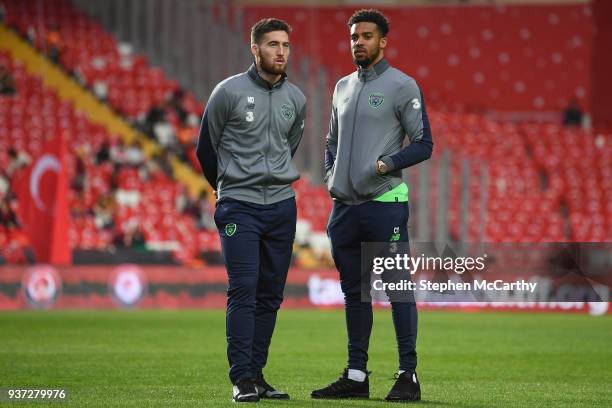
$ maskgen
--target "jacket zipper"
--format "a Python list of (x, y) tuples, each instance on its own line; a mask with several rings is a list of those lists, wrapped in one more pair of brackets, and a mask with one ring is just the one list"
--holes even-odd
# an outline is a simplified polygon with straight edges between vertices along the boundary
[(267, 172), (267, 176), (264, 182), (263, 188), (264, 188), (263, 192), (264, 196), (264, 204), (268, 204), (267, 193), (268, 195), (268, 182), (271, 174), (268, 159), (271, 144), (271, 140), (270, 136), (271, 132), (272, 112), (272, 90), (268, 90), (269, 100), (268, 124), (267, 137), (267, 142), (266, 151), (264, 157), (264, 161), (266, 165)]
[(354, 140), (355, 128), (357, 117), (359, 103), (361, 94), (366, 84), (367, 78), (364, 78), (364, 81), (357, 95), (357, 99), (354, 112), (352, 128), (350, 144), (349, 155), (349, 184), (351, 188), (351, 197), (354, 198), (355, 189), (353, 185), (351, 175), (352, 171), (352, 156)]

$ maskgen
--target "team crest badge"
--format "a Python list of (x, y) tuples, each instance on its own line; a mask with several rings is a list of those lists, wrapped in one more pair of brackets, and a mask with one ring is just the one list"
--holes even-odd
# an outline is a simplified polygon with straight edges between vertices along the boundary
[(369, 105), (374, 108), (378, 108), (383, 105), (384, 99), (384, 95), (379, 93), (375, 93), (370, 95), (368, 101), (369, 101)]
[(230, 223), (225, 226), (225, 231), (226, 235), (231, 237), (232, 236), (236, 233), (237, 229), (237, 227), (235, 223)]
[(281, 111), (282, 115), (286, 120), (290, 120), (293, 118), (294, 114), (294, 108), (291, 106), (287, 104), (283, 104), (281, 107)]

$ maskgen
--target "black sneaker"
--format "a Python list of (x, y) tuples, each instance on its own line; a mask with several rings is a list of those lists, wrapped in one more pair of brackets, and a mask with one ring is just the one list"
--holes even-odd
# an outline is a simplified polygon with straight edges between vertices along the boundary
[(259, 402), (260, 398), (257, 392), (254, 381), (251, 379), (243, 379), (237, 381), (233, 388), (233, 402)]
[(285, 392), (277, 390), (265, 381), (263, 374), (259, 374), (261, 375), (256, 376), (254, 380), (255, 387), (257, 391), (260, 398), (265, 399), (290, 399), (289, 395)]
[(369, 398), (369, 378), (368, 380), (369, 371), (366, 375), (364, 382), (355, 381), (348, 378), (348, 369), (345, 369), (342, 376), (338, 380), (323, 388), (311, 392), (311, 397), (316, 399), (323, 398)]
[(406, 371), (401, 374), (395, 374), (396, 382), (388, 394), (385, 399), (388, 401), (393, 401), (397, 402), (402, 401), (417, 401), (421, 399), (420, 385), (415, 371)]

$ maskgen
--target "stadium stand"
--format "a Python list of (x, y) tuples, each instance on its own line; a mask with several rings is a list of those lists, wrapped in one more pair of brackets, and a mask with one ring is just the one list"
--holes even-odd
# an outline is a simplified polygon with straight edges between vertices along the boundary
[(554, 205), (561, 206), (562, 211), (569, 219), (569, 240), (579, 242), (593, 241), (598, 242), (607, 242), (612, 240), (612, 207), (610, 199), (612, 188), (612, 134), (595, 133), (549, 124), (531, 124), (521, 126), (523, 135), (532, 153), (532, 159), (535, 164), (547, 176), (545, 197)]
[[(391, 63), (404, 71), (412, 74), (425, 90), (429, 101), (436, 106), (464, 107), (516, 111), (561, 111), (574, 94), (588, 110), (590, 90), (588, 64), (594, 27), (590, 24), (591, 8), (586, 4), (552, 5), (500, 5), (406, 7), (388, 6), (380, 7), (390, 20), (389, 47), (385, 55)], [(316, 7), (243, 5), (245, 34), (248, 27), (263, 16), (274, 15), (286, 19), (294, 28), (295, 53), (310, 58), (314, 65), (320, 64), (329, 72), (331, 78), (339, 78), (354, 69), (349, 56), (348, 20), (355, 7), (345, 6)]]
[[(179, 88), (177, 81), (167, 79), (161, 69), (150, 66), (144, 56), (133, 54), (131, 45), (120, 43), (97, 23), (73, 7), (69, 0), (52, 0), (39, 3), (35, 2), (6, 1), (7, 15), (7, 24), (13, 27), (26, 38), (41, 52), (48, 56), (51, 48), (48, 40), (50, 36), (62, 44), (58, 59), (61, 66), (100, 99), (107, 102), (115, 111), (126, 118), (130, 123), (138, 125), (139, 130), (144, 130), (145, 120), (152, 109), (157, 108), (168, 112), (165, 118), (171, 130), (162, 144), (180, 154), (179, 156), (190, 163), (195, 169), (200, 169), (192, 149), (202, 108), (191, 93), (186, 93), (180, 102), (183, 109), (188, 113), (194, 116), (196, 120), (187, 121), (170, 112), (169, 97)], [(147, 132), (151, 137), (155, 137), (155, 132)], [(180, 147), (183, 140), (185, 148)]]
[[(68, 176), (71, 181), (70, 202), (72, 213), (71, 247), (85, 249), (105, 249), (120, 235), (132, 229), (134, 224), (139, 225), (147, 242), (179, 242), (181, 250), (175, 252), (188, 262), (196, 255), (198, 250), (218, 250), (218, 239), (216, 234), (209, 229), (197, 229), (197, 220), (185, 210), (191, 205), (185, 187), (165, 173), (163, 160), (152, 161), (130, 162), (128, 149), (124, 147), (117, 136), (109, 134), (104, 126), (92, 123), (83, 113), (78, 112), (70, 102), (60, 98), (55, 91), (43, 85), (41, 79), (28, 74), (23, 65), (12, 60), (6, 52), (1, 52), (0, 63), (14, 75), (17, 91), (14, 96), (4, 96), (0, 108), (0, 121), (4, 124), (0, 131), (0, 164), (3, 169), (9, 169), (8, 151), (10, 147), (34, 157), (40, 154), (44, 141), (61, 132), (66, 140), (71, 140), (67, 162)], [(0, 241), (27, 244), (19, 228), (2, 229)], [(18, 248), (6, 246), (3, 256), (9, 261), (25, 260), (19, 253)], [(97, 162), (96, 157), (105, 144), (109, 151), (108, 160)], [(11, 198), (10, 204), (16, 212), (18, 203)], [(84, 182), (77, 182), (77, 176), (86, 175)], [(105, 210), (109, 213), (107, 217), (103, 216)], [(177, 201), (184, 203), (177, 207)]]
[[(476, 109), (467, 112), (465, 106), (478, 107), (493, 101), (498, 108), (531, 111), (561, 110), (574, 93), (588, 110), (587, 71), (582, 64), (589, 52), (590, 25), (578, 24), (580, 31), (564, 30), (564, 23), (579, 23), (589, 16), (585, 6), (561, 6), (551, 9), (534, 7), (526, 14), (521, 7), (469, 7), (467, 17), (447, 8), (435, 18), (419, 9), (386, 9), (392, 20), (406, 22), (393, 26), (389, 58), (407, 71), (413, 72), (425, 89), (431, 89), (430, 117), (435, 131), (436, 156), (452, 151), (451, 174), (459, 175), (466, 160), (472, 175), (481, 175), (486, 164), (488, 184), (483, 184), (481, 176), (469, 179), (469, 240), (495, 242), (612, 241), (612, 205), (609, 198), (612, 163), (610, 155), (612, 135), (565, 128), (557, 124), (517, 123), (490, 119)], [(71, 102), (28, 71), (6, 52), (0, 51), (0, 62), (15, 79), (16, 94), (0, 96), (0, 156), (1, 169), (8, 168), (8, 146), (36, 157), (47, 135), (61, 131), (71, 143), (68, 167), (72, 186), (70, 199), (72, 212), (71, 247), (83, 249), (103, 249), (114, 243), (120, 246), (126, 236), (142, 232), (145, 241), (153, 247), (171, 248), (184, 263), (192, 262), (200, 251), (219, 251), (219, 239), (210, 220), (209, 199), (195, 196), (174, 177), (167, 152), (182, 153), (161, 142), (157, 131), (152, 134), (163, 149), (155, 160), (145, 160), (139, 143), (124, 145), (124, 139), (80, 112)], [(120, 43), (97, 23), (64, 0), (37, 2), (5, 1), (7, 23), (50, 59), (48, 34), (52, 32), (59, 53), (58, 60), (67, 75), (79, 80), (86, 90), (147, 134), (147, 119), (157, 109), (163, 111), (174, 135), (180, 135), (185, 157), (197, 169), (192, 147), (198, 127), (192, 117), (199, 118), (203, 109), (190, 92), (180, 93), (177, 81), (167, 78), (160, 68), (151, 67), (144, 56), (135, 54), (129, 45)], [(345, 32), (336, 29), (348, 19), (347, 8), (288, 8), (274, 9), (276, 16), (287, 19), (295, 28), (298, 58), (314, 57), (335, 76), (353, 69), (348, 58)], [(294, 185), (298, 196), (298, 244), (315, 248), (323, 239), (331, 204), (326, 189), (304, 177)], [(28, 262), (27, 239), (18, 228), (0, 228), (3, 255), (8, 262)], [(462, 214), (460, 177), (451, 177), (449, 223), (451, 237), (458, 239)], [(324, 21), (321, 32), (334, 47), (322, 47), (320, 41), (299, 37), (313, 21)], [(459, 70), (465, 80), (438, 84), (430, 80), (442, 74), (438, 70)], [(245, 25), (271, 11), (266, 7), (245, 7)], [(430, 202), (435, 207), (439, 165), (434, 161)], [(469, 27), (484, 21), (491, 27), (475, 36)], [(534, 73), (524, 71), (519, 53), (536, 67)], [(483, 55), (496, 54), (494, 66), (482, 66)], [(14, 211), (18, 204), (0, 191), (0, 196)], [(412, 55), (440, 64), (419, 65)], [(539, 48), (559, 50), (549, 55), (539, 54)], [(550, 70), (551, 66), (564, 63), (565, 70)], [(484, 71), (497, 74), (486, 78), (477, 74)], [(453, 42), (452, 37), (467, 39), (465, 43)], [(402, 41), (408, 37), (429, 41)], [(418, 197), (417, 188), (410, 197)]]

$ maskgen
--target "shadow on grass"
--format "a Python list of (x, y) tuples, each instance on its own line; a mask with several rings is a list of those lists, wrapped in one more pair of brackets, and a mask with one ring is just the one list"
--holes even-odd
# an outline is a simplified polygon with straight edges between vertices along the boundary
[(486, 408), (484, 405), (475, 405), (471, 403), (462, 403), (442, 401), (430, 400), (425, 399), (420, 401), (412, 402), (391, 402), (387, 401), (382, 398), (371, 398), (369, 399), (303, 399), (281, 400), (263, 399), (259, 403), (272, 404), (276, 406), (291, 406), (295, 407), (302, 406), (322, 406), (366, 407), (370, 407), (381, 403), (388, 404), (392, 407), (395, 406), (402, 406), (402, 404), (409, 404), (410, 406), (445, 407)]

